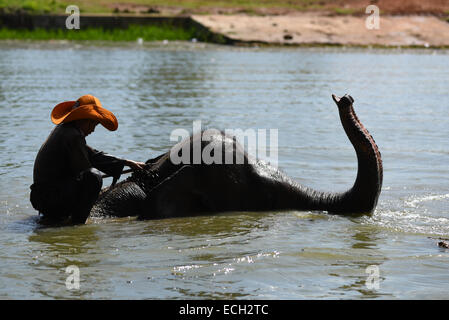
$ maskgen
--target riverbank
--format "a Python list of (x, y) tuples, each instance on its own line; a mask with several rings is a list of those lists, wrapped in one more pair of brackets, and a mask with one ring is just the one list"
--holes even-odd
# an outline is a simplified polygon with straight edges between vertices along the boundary
[(367, 16), (330, 16), (306, 13), (287, 15), (288, 16), (262, 16), (226, 15), (192, 16), (195, 20), (208, 28), (213, 32), (221, 34), (237, 42), (246, 43), (256, 43), (274, 45), (341, 45), (348, 46), (417, 47), (449, 47), (449, 23), (433, 16), (380, 16), (379, 29), (367, 29), (366, 24)]
[(127, 29), (104, 29), (100, 27), (91, 27), (81, 30), (53, 29), (49, 29), (39, 28), (31, 30), (27, 29), (22, 29), (0, 28), (0, 40), (61, 40), (82, 41), (86, 40), (93, 41), (162, 41), (171, 41), (176, 40), (187, 41), (195, 39), (196, 30), (192, 28), (180, 28), (157, 26), (130, 25)]
[(259, 16), (272, 15), (288, 15), (294, 13), (303, 13), (310, 12), (324, 14), (355, 15), (363, 15), (367, 6), (373, 4), (379, 7), (381, 15), (431, 15), (440, 17), (449, 15), (449, 2), (445, 0), (409, 0), (405, 1), (401, 0), (279, 0), (182, 0), (85, 0), (79, 0), (74, 3), (67, 0), (0, 0), (0, 12), (7, 13), (18, 12), (34, 14), (64, 14), (68, 5), (77, 5), (81, 13), (104, 14), (120, 13), (135, 14), (149, 14), (170, 16), (189, 15), (205, 15), (218, 14), (231, 15), (242, 14)]
[(66, 24), (68, 15), (58, 14), (24, 14), (2, 13), (0, 17), (0, 39), (45, 40), (93, 40), (116, 41), (135, 41), (139, 39), (146, 41), (181, 40), (192, 40), (223, 44), (229, 44), (231, 40), (218, 33), (213, 33), (207, 28), (190, 17), (186, 16), (166, 16), (134, 15), (88, 14), (84, 14), (79, 17), (79, 29), (67, 29)]
[(379, 29), (369, 29), (366, 25), (367, 15), (329, 15), (321, 13), (296, 13), (284, 15), (253, 16), (244, 14), (234, 15), (203, 15), (181, 16), (125, 15), (80, 15), (80, 30), (68, 30), (65, 26), (67, 15), (0, 14), (0, 39), (59, 40), (95, 40), (118, 41), (135, 41), (139, 39), (146, 41), (181, 40), (191, 40), (223, 44), (248, 45), (282, 45), (305, 46), (321, 46), (326, 45), (351, 46), (449, 48), (449, 22), (435, 16), (408, 15), (404, 16), (380, 16)]

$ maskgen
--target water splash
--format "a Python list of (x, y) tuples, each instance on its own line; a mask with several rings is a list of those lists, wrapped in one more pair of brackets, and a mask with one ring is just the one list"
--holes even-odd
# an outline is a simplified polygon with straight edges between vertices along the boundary
[(449, 235), (449, 217), (446, 217), (444, 211), (438, 210), (434, 207), (444, 206), (449, 198), (449, 193), (445, 194), (437, 194), (417, 196), (411, 196), (405, 199), (400, 200), (386, 201), (380, 205), (374, 216), (365, 218), (367, 223), (376, 225), (384, 229), (390, 230), (394, 232), (422, 234), (430, 236), (445, 236)]
[(438, 200), (449, 199), (449, 193), (441, 195), (434, 195), (424, 196), (412, 199), (406, 200), (405, 203), (408, 206), (415, 208), (421, 203), (423, 202), (432, 201)]

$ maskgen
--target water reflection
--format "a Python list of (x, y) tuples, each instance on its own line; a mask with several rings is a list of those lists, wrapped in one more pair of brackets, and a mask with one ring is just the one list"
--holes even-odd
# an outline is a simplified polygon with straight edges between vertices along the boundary
[(352, 236), (354, 242), (351, 247), (354, 249), (377, 249), (377, 243), (381, 238), (379, 234), (380, 232), (378, 228), (371, 226), (357, 226), (354, 231), (354, 233)]
[[(32, 291), (40, 294), (44, 297), (54, 298), (87, 297), (91, 296), (95, 289), (89, 286), (80, 285), (80, 290), (68, 290), (64, 283), (70, 274), (66, 274), (66, 268), (73, 265), (79, 268), (83, 276), (83, 283), (89, 283), (92, 278), (96, 278), (94, 275), (86, 276), (85, 271), (99, 262), (101, 258), (101, 249), (97, 245), (98, 237), (96, 234), (99, 226), (90, 225), (76, 227), (39, 228), (27, 239), (39, 249), (33, 251), (33, 256), (29, 265), (35, 274), (39, 274), (38, 278), (32, 285)], [(98, 279), (93, 280), (98, 284)]]
[[(352, 229), (353, 233), (351, 236), (352, 241), (350, 254), (354, 257), (347, 261), (342, 261), (332, 264), (332, 275), (342, 279), (346, 279), (346, 283), (334, 289), (337, 291), (341, 290), (350, 293), (352, 296), (356, 292), (360, 293), (362, 298), (371, 299), (385, 296), (392, 296), (385, 293), (382, 289), (382, 283), (386, 278), (382, 274), (384, 270), (382, 266), (387, 259), (378, 246), (378, 242), (381, 241), (380, 231), (377, 227), (355, 225)], [(379, 284), (374, 286), (374, 282)], [(361, 297), (353, 296), (357, 298)]]
[(29, 241), (34, 242), (38, 242), (45, 245), (46, 252), (53, 256), (64, 256), (69, 255), (68, 258), (75, 258), (76, 255), (86, 253), (93, 248), (95, 248), (95, 244), (98, 239), (96, 232), (99, 226), (93, 225), (84, 225), (86, 226), (72, 227), (74, 226), (66, 227), (55, 227), (43, 228), (41, 227), (35, 230), (34, 234), (29, 236)]
[[(195, 288), (194, 283), (192, 283), (193, 289), (185, 288), (167, 288), (176, 293), (171, 299), (175, 299), (181, 297), (184, 299), (193, 299), (210, 300), (212, 299), (223, 300), (244, 299), (249, 297), (249, 295), (244, 293), (245, 292), (244, 288), (241, 288), (241, 292), (226, 292), (227, 287), (222, 287), (220, 291), (216, 291), (216, 288), (209, 288), (206, 290)], [(232, 285), (232, 283), (229, 284)]]
[[(171, 132), (176, 128), (184, 128), (191, 131), (193, 120), (201, 118), (202, 109), (207, 103), (209, 92), (207, 82), (213, 75), (205, 63), (208, 54), (199, 57), (194, 53), (187, 51), (155, 51), (150, 54), (144, 52), (139, 55), (138, 61), (134, 61), (128, 72), (129, 81), (130, 85), (122, 89), (122, 94), (125, 100), (122, 104), (126, 105), (126, 114), (122, 122), (122, 130), (132, 132), (132, 142), (129, 146), (130, 150), (145, 150), (145, 159), (156, 156), (167, 150), (175, 143), (169, 140)], [(209, 119), (203, 119), (204, 124), (207, 125)]]
[(216, 237), (234, 235), (232, 236), (244, 235), (257, 230), (266, 231), (269, 227), (269, 219), (274, 213), (252, 213), (246, 212), (242, 213), (237, 212), (225, 213), (212, 216), (203, 216), (187, 218), (177, 218), (146, 221), (145, 234), (168, 234), (179, 235), (187, 237), (207, 237), (212, 236)]
[[(150, 125), (163, 126), (167, 126), (171, 129), (178, 126), (188, 126), (202, 108), (204, 101), (204, 97), (208, 95), (208, 89), (205, 84), (207, 79), (213, 77), (204, 61), (207, 61), (207, 52), (200, 57), (190, 52), (156, 52), (151, 55), (147, 55), (139, 69), (140, 70), (136, 80), (136, 84), (139, 89), (137, 92), (138, 100), (136, 104), (141, 117), (136, 119), (135, 126), (142, 126), (151, 129)], [(189, 109), (187, 113), (185, 107)]]

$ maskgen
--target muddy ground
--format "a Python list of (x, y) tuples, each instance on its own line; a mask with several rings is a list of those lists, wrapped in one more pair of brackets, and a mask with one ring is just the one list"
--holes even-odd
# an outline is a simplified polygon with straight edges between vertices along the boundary
[(376, 46), (405, 46), (444, 47), (449, 46), (449, 23), (433, 16), (395, 16), (379, 15), (378, 30), (369, 16), (329, 16), (310, 13), (298, 13), (294, 15), (276, 16), (219, 15), (206, 15), (192, 16), (195, 20), (206, 26), (214, 32), (220, 33), (234, 40), (272, 44), (292, 44), (296, 45), (309, 44), (322, 44)]

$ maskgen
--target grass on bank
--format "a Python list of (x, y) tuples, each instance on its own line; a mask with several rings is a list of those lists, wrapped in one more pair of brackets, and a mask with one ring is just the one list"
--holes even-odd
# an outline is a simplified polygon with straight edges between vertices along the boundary
[(76, 30), (75, 29), (69, 30), (64, 28), (47, 30), (48, 29), (36, 29), (32, 30), (18, 29), (0, 28), (0, 40), (14, 39), (23, 40), (93, 40), (116, 41), (135, 41), (141, 37), (144, 41), (179, 40), (190, 40), (195, 37), (195, 30), (188, 30), (179, 28), (160, 26), (152, 26), (132, 25), (127, 29), (114, 29), (92, 28), (88, 28)]
[[(90, 13), (94, 14), (105, 13), (128, 13), (132, 14), (147, 13), (157, 13), (160, 8), (178, 8), (178, 13), (189, 14), (193, 13), (198, 14), (216, 13), (216, 8), (235, 9), (241, 13), (263, 15), (263, 8), (267, 8), (288, 9), (296, 11), (327, 11), (334, 12), (341, 15), (350, 15), (358, 13), (363, 13), (365, 8), (370, 2), (368, 1), (364, 4), (360, 4), (359, 0), (342, 1), (340, 0), (0, 0), (0, 12), (9, 13), (24, 12), (34, 14), (65, 14), (66, 7), (70, 5), (77, 5), (82, 13)], [(449, 14), (447, 5), (442, 4), (441, 0), (426, 0), (436, 8), (441, 7), (441, 14)], [(391, 5), (386, 0), (380, 8), (386, 12), (396, 9), (393, 0)], [(378, 1), (370, 1), (374, 3)]]
[(65, 10), (69, 3), (65, 1), (57, 0), (0, 0), (0, 12), (9, 13), (14, 13), (18, 11), (25, 12), (33, 14), (58, 13), (65, 13)]
[[(78, 0), (74, 1), (68, 0), (0, 0), (0, 11), (9, 12), (23, 11), (34, 14), (50, 13), (65, 14), (65, 8), (69, 5), (77, 5), (83, 13), (113, 13), (116, 8), (124, 5), (129, 7), (127, 13), (133, 13), (134, 8), (139, 6), (148, 8), (157, 7), (174, 7), (181, 8), (185, 10), (198, 10), (206, 12), (214, 8), (239, 8), (245, 11), (251, 12), (262, 7), (269, 8), (285, 8), (298, 10), (313, 9), (320, 8), (324, 0)], [(324, 1), (329, 3), (329, 0)]]

